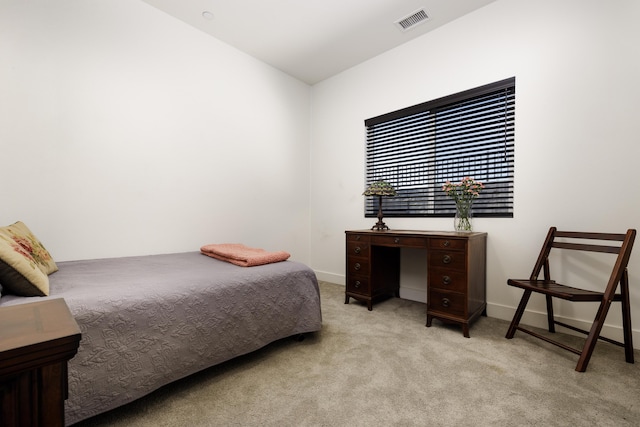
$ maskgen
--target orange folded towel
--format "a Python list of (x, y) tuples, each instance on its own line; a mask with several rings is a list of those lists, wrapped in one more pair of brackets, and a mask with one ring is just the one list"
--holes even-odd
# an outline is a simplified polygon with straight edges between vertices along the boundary
[(202, 246), (200, 249), (202, 254), (237, 265), (246, 267), (255, 266), (284, 261), (290, 257), (290, 253), (283, 251), (278, 251), (270, 252), (263, 249), (248, 247), (242, 244), (230, 244), (211, 244)]

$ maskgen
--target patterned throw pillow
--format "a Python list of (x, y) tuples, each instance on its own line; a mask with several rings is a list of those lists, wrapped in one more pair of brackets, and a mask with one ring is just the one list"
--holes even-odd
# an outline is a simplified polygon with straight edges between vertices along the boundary
[(42, 244), (23, 222), (17, 222), (12, 225), (0, 228), (0, 283), (3, 287), (4, 292), (25, 296), (45, 296), (49, 294), (49, 284), (48, 275), (58, 270), (57, 266), (49, 253)]

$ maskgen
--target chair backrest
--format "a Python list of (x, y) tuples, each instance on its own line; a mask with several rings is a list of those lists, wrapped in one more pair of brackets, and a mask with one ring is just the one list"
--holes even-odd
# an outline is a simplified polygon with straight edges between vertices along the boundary
[[(552, 248), (566, 249), (590, 252), (597, 252), (617, 254), (616, 262), (615, 263), (604, 294), (613, 294), (617, 285), (626, 271), (627, 265), (629, 261), (636, 233), (636, 229), (630, 229), (625, 233), (578, 232), (568, 231), (560, 231), (555, 227), (551, 227), (548, 233), (543, 246), (533, 270), (530, 279), (537, 280), (540, 273), (544, 268), (544, 278), (550, 281), (549, 262), (549, 255)], [(570, 241), (557, 241), (556, 238), (565, 238)], [(601, 242), (616, 242), (618, 243), (604, 244)]]

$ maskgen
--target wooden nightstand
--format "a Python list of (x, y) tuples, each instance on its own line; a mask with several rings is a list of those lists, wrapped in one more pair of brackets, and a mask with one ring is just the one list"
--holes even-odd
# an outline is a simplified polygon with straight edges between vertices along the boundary
[(0, 308), (0, 425), (5, 427), (20, 426), (64, 426), (64, 400), (68, 397), (67, 378), (67, 363), (77, 352), (81, 336), (80, 330), (63, 299), (53, 299)]

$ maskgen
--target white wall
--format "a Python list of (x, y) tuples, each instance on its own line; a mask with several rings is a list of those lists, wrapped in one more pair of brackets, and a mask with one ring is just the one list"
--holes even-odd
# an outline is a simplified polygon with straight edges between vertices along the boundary
[(22, 219), (44, 243), (57, 261), (197, 250), (204, 243), (241, 242), (247, 245), (292, 252), (292, 259), (308, 262), (310, 87), (169, 16), (143, 2), (127, 0), (92, 1), (80, 0), (1, 0), (0, 9), (0, 224), (6, 225)]
[[(613, 2), (573, 0), (552, 1), (500, 0), (430, 33), (314, 86), (311, 161), (311, 264), (321, 278), (344, 284), (344, 229), (370, 228), (376, 220), (363, 217), (364, 163), (364, 119), (513, 76), (516, 80), (515, 210), (513, 219), (474, 218), (474, 229), (488, 232), (487, 293), (489, 316), (510, 319), (522, 293), (505, 285), (508, 277), (528, 277), (549, 225), (563, 229), (623, 232), (628, 228), (640, 228), (640, 199), (637, 187), (640, 123), (637, 117), (640, 94), (640, 57), (638, 53), (640, 2), (618, 0)], [(403, 254), (402, 262), (411, 270), (401, 278), (401, 293), (426, 300), (423, 257), (413, 253)], [(638, 247), (629, 262), (636, 346), (640, 344), (640, 251)], [(453, 219), (410, 219), (386, 218), (386, 224), (395, 229), (452, 230)], [(564, 305), (558, 311), (561, 317), (592, 321), (595, 307), (579, 310)], [(537, 299), (525, 321), (542, 325), (543, 298)], [(609, 317), (609, 331), (619, 338), (619, 305), (615, 303)]]
[[(0, 225), (24, 220), (59, 260), (197, 250), (204, 243), (231, 241), (292, 252), (293, 258), (311, 264), (320, 278), (344, 284), (344, 229), (369, 228), (375, 220), (363, 218), (364, 160), (364, 119), (515, 75), (517, 87), (515, 215), (513, 219), (474, 219), (475, 229), (488, 232), (488, 315), (509, 319), (521, 292), (506, 286), (507, 277), (528, 276), (547, 227), (617, 231), (639, 227), (640, 203), (635, 189), (640, 121), (635, 117), (638, 110), (640, 63), (636, 44), (640, 31), (634, 20), (640, 11), (640, 1), (625, 0), (611, 2), (574, 0), (552, 1), (501, 0), (319, 84), (312, 88), (140, 2), (125, 0), (97, 1), (75, 0), (0, 0)], [(425, 300), (423, 255), (408, 250), (403, 256), (402, 295)], [(452, 219), (387, 219), (388, 224), (395, 229), (452, 229)], [(560, 315), (581, 321), (592, 317), (591, 312), (561, 306)], [(640, 255), (636, 249), (630, 264), (632, 288), (640, 282)], [(632, 289), (632, 305), (638, 346), (640, 293)], [(608, 329), (618, 334), (621, 316), (611, 312)], [(541, 300), (524, 320), (540, 323)]]

